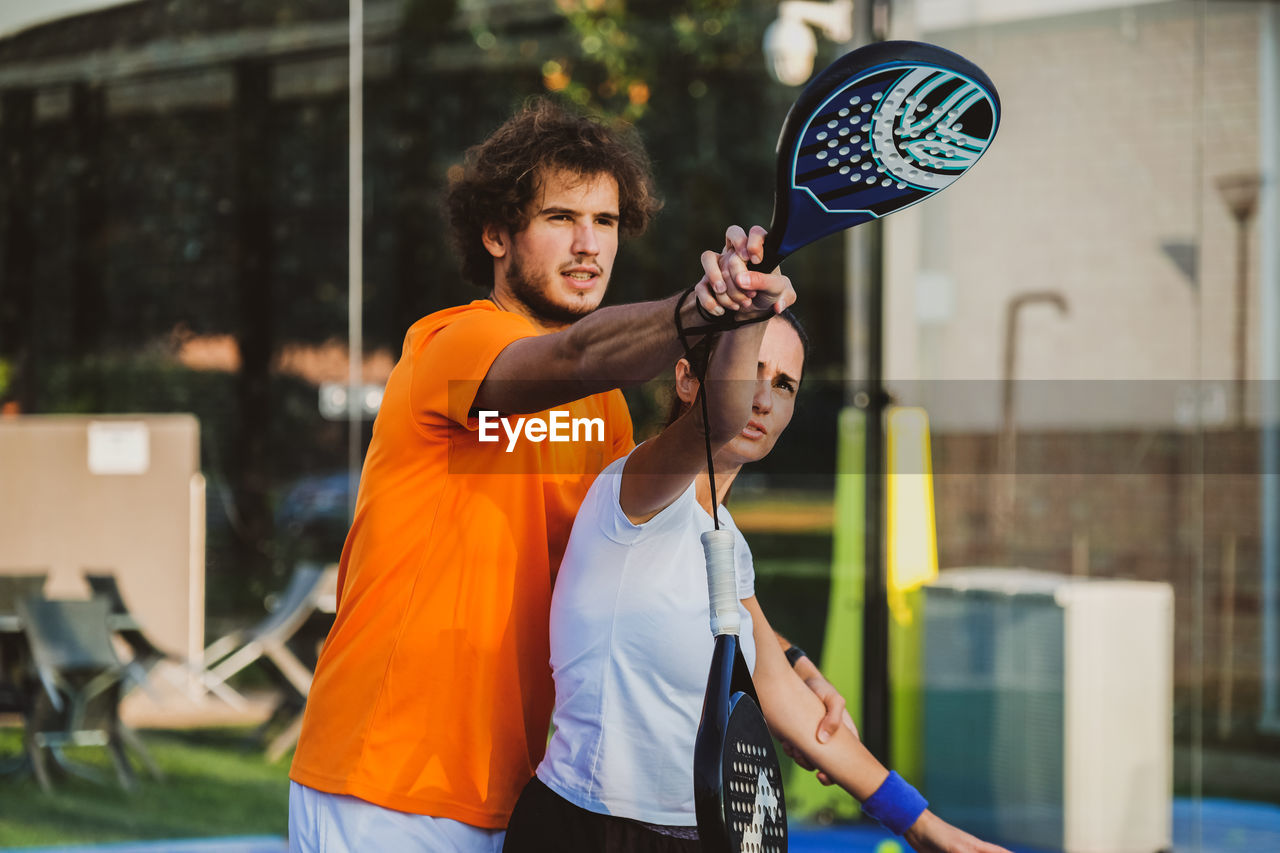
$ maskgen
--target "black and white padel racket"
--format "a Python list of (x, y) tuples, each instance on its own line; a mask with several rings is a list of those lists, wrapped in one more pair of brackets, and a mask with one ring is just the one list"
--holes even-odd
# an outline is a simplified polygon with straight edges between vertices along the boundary
[(711, 624), (715, 642), (703, 711), (695, 743), (694, 764), (695, 805), (702, 850), (718, 853), (784, 853), (787, 848), (787, 823), (779, 763), (739, 642), (740, 619), (732, 531), (715, 529), (702, 535), (711, 605)]
[(921, 42), (889, 41), (861, 47), (840, 57), (808, 84), (789, 111), (778, 142), (775, 206), (759, 269), (772, 270), (789, 254), (820, 238), (911, 206), (946, 188), (977, 162), (992, 142), (1000, 122), (1000, 102), (992, 81), (976, 65), (951, 51)]

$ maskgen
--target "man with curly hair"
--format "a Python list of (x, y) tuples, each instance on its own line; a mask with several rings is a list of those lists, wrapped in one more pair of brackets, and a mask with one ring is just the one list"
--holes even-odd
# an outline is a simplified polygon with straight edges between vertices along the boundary
[[(674, 362), (680, 351), (673, 320), (679, 298), (599, 309), (622, 233), (641, 233), (658, 209), (646, 156), (632, 133), (537, 100), (469, 151), (448, 192), (448, 213), (465, 277), (489, 291), (487, 298), (430, 314), (408, 329), (401, 358), (390, 375), (362, 474), (354, 521), (341, 556), (338, 615), (319, 660), (291, 773), (291, 850), (497, 851), (514, 802), (543, 755), (554, 694), (549, 665), (548, 619), (551, 589), (575, 514), (595, 474), (633, 447), (630, 418), (618, 387), (650, 379)], [(762, 252), (763, 230), (729, 229), (725, 251), (703, 253), (704, 277), (682, 309), (684, 326), (704, 325), (701, 313), (754, 315), (781, 310), (795, 298), (786, 277), (746, 271), (746, 259)], [(838, 695), (827, 704), (838, 721), (844, 705)]]

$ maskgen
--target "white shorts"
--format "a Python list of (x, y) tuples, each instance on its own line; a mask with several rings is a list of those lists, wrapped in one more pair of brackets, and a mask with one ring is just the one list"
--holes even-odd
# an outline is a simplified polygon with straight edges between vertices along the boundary
[(390, 810), (351, 796), (325, 793), (291, 781), (289, 808), (289, 853), (415, 853), (501, 853), (506, 831), (483, 829), (453, 820)]

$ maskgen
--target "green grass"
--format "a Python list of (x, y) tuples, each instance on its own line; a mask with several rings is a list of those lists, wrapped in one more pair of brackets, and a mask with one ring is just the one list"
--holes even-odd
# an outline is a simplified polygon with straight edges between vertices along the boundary
[[(249, 729), (176, 731), (145, 731), (141, 734), (166, 777), (159, 782), (139, 769), (139, 788), (130, 794), (119, 786), (104, 749), (79, 748), (67, 751), (72, 759), (92, 766), (103, 777), (100, 784), (72, 776), (58, 778), (53, 794), (45, 794), (31, 775), (0, 776), (0, 847), (153, 839), (251, 835), (287, 835), (288, 761), (267, 763), (261, 747), (249, 742)], [(18, 729), (0, 729), (0, 761), (16, 756), (22, 751)]]

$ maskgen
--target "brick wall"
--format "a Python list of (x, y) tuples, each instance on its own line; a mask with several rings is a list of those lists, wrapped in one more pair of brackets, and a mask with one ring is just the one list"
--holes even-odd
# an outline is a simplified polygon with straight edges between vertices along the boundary
[[(1246, 731), (1258, 717), (1262, 639), (1261, 468), (1258, 431), (1252, 429), (1195, 433), (1167, 431), (1029, 432), (1018, 436), (1016, 474), (989, 473), (997, 470), (998, 436), (990, 433), (946, 433), (934, 435), (933, 446), (939, 558), (941, 567), (1008, 565), (1102, 577), (1170, 582), (1175, 592), (1175, 679), (1180, 695), (1189, 695), (1203, 679), (1205, 706), (1214, 727), (1223, 682), (1231, 677), (1233, 729)], [(1014, 490), (1008, 519), (999, 519), (1001, 489)], [(1227, 596), (1227, 570), (1234, 558), (1234, 593)], [(1227, 638), (1227, 607), (1235, 621)]]

